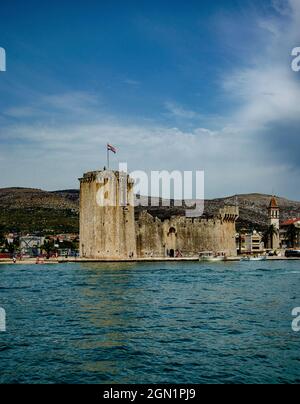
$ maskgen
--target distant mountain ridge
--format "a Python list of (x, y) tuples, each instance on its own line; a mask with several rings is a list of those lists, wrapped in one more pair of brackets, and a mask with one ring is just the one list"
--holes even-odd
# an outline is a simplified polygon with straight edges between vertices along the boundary
[(68, 191), (49, 192), (38, 189), (20, 188), (5, 188), (0, 190), (0, 230), (27, 233), (39, 232), (44, 233), (77, 233), (79, 226), (79, 193), (77, 189), (72, 194), (72, 190)]
[[(0, 229), (7, 231), (30, 232), (53, 232), (57, 233), (70, 232), (74, 233), (78, 232), (79, 224), (79, 190), (75, 189), (61, 190), (49, 192), (40, 189), (22, 188), (4, 188), (0, 190)], [(267, 209), (272, 195), (254, 193), (252, 194), (244, 194), (209, 200), (205, 200), (205, 207), (204, 216), (211, 216), (217, 212), (222, 206), (239, 204), (240, 212), (240, 217), (237, 224), (237, 228), (254, 228), (260, 231), (267, 226)], [(281, 211), (281, 220), (296, 217), (300, 217), (300, 202), (296, 201), (292, 201), (285, 198), (277, 197), (277, 201)], [(165, 219), (173, 215), (184, 215), (185, 211), (184, 207), (178, 207), (170, 205), (172, 207), (165, 207), (159, 206), (146, 208), (151, 214), (160, 218)], [(141, 207), (136, 207), (136, 215), (145, 208)], [(148, 198), (142, 197), (142, 201)]]

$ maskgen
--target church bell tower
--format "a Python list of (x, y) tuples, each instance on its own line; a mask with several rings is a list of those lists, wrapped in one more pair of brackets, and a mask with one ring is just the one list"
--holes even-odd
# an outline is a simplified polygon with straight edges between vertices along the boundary
[(275, 250), (279, 248), (280, 248), (280, 239), (279, 235), (280, 223), (280, 210), (276, 200), (275, 196), (273, 196), (270, 202), (268, 209), (268, 223), (270, 227), (273, 226), (275, 231), (274, 231), (272, 235), (270, 233), (269, 242), (269, 247)]

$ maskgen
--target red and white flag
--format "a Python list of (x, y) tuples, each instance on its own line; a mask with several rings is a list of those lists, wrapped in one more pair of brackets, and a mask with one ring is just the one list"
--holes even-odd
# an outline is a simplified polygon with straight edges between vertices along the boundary
[(107, 144), (107, 150), (113, 152), (115, 155), (117, 153), (117, 149), (111, 145), (109, 144)]

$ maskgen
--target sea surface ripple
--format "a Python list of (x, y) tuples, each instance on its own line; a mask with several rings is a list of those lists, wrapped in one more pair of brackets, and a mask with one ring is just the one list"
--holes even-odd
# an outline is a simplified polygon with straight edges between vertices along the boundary
[(7, 311), (7, 331), (0, 333), (0, 383), (300, 383), (300, 334), (292, 331), (292, 309), (300, 306), (300, 262), (277, 262), (222, 263), (216, 264), (192, 263), (73, 264), (24, 266), (0, 265), (0, 306)]

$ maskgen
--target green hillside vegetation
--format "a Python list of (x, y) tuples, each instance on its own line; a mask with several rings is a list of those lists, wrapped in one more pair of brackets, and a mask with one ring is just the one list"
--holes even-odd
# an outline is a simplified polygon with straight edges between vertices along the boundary
[[(78, 233), (79, 229), (79, 190), (66, 190), (51, 192), (36, 189), (20, 188), (6, 188), (0, 190), (0, 232), (6, 232), (10, 231), (26, 233), (36, 233), (40, 232), (45, 234), (64, 233)], [(237, 229), (241, 228), (261, 230), (266, 230), (268, 223), (267, 207), (270, 201), (271, 195), (253, 194), (246, 194), (211, 200), (205, 202), (205, 209), (204, 216), (209, 217), (213, 215), (222, 207), (226, 205), (233, 205), (238, 204), (240, 211), (240, 217), (237, 223)], [(278, 197), (277, 199), (281, 212), (281, 219), (286, 219), (294, 217), (300, 217), (300, 202), (292, 201)], [(168, 218), (173, 215), (185, 215), (185, 208), (159, 206), (146, 208), (151, 214), (158, 217), (163, 220)], [(145, 208), (139, 207), (136, 210), (136, 216)]]

